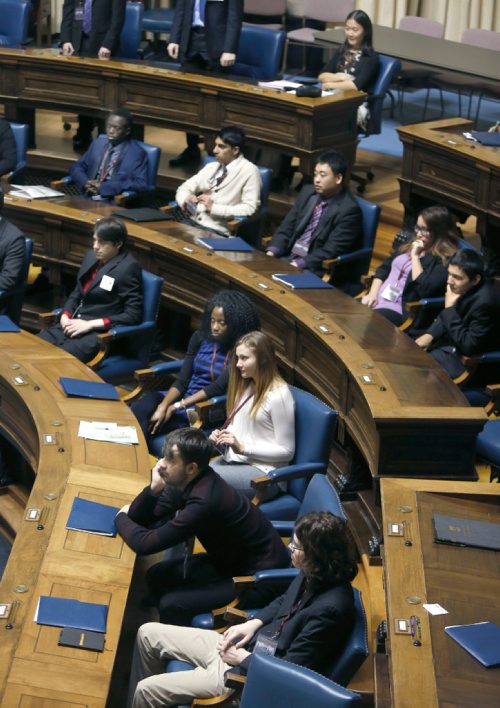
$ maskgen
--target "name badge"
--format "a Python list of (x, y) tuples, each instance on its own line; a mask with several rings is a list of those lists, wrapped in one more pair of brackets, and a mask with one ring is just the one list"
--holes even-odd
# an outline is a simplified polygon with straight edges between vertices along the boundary
[(107, 291), (111, 291), (114, 285), (115, 279), (107, 275), (103, 275), (100, 284), (100, 288), (101, 288)]
[(259, 635), (254, 648), (253, 653), (261, 653), (270, 656), (274, 656), (276, 652), (277, 646), (277, 640), (272, 638), (265, 635)]

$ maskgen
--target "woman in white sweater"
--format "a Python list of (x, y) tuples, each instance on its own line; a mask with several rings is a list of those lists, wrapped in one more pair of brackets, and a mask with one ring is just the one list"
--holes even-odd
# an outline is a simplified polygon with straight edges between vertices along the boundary
[[(270, 338), (261, 332), (255, 331), (242, 336), (236, 344), (230, 372), (227, 405), (227, 419), (222, 427), (213, 431), (210, 438), (223, 455), (211, 461), (211, 467), (229, 483), (250, 498), (254, 495), (251, 485), (252, 480), (276, 468), (287, 465), (293, 457), (295, 450), (294, 401), (291, 391), (279, 374), (274, 349)], [(280, 492), (277, 483), (269, 490), (267, 498), (271, 498)]]

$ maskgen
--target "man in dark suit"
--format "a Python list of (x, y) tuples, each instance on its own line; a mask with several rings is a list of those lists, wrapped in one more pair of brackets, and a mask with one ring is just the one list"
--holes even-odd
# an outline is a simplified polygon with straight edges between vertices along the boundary
[(70, 167), (70, 175), (83, 193), (90, 197), (95, 198), (111, 199), (125, 190), (131, 190), (139, 193), (147, 190), (147, 178), (148, 162), (146, 153), (137, 141), (131, 139), (132, 117), (128, 110), (119, 108), (113, 111), (107, 119), (106, 128), (108, 142), (98, 138), (93, 141), (85, 154), (75, 163)]
[(417, 344), (428, 351), (445, 369), (453, 379), (459, 376), (466, 370), (461, 357), (477, 355), (500, 349), (500, 299), (494, 281), (486, 279), (484, 262), (481, 255), (472, 249), (464, 248), (454, 254), (448, 263), (448, 277), (444, 308), (425, 334), (416, 339)]
[[(0, 219), (0, 291), (5, 292), (21, 284), (23, 270), (25, 251), (25, 239), (23, 233), (15, 226), (2, 216)], [(4, 298), (0, 300), (0, 314), (7, 315), (17, 321), (20, 305), (18, 299), (8, 298)], [(4, 193), (0, 188), (0, 211), (2, 210), (4, 201)]]
[[(125, 19), (126, 0), (64, 0), (62, 18), (60, 30), (60, 42), (63, 54), (68, 56), (77, 53), (102, 59), (107, 59), (118, 50), (120, 35)], [(75, 149), (85, 149), (91, 141), (90, 135), (94, 124), (93, 118), (87, 116), (79, 116), (79, 128), (73, 139)]]
[(237, 596), (232, 576), (253, 575), (256, 571), (289, 565), (288, 554), (277, 532), (261, 511), (226, 482), (208, 466), (214, 448), (202, 431), (188, 428), (172, 431), (165, 439), (162, 457), (153, 470), (151, 482), (130, 505), (124, 506), (116, 516), (116, 528), (129, 547), (140, 555), (147, 555), (175, 547), (197, 537), (206, 552), (160, 562), (150, 568), (147, 575), (152, 601), (159, 609), (160, 621), (172, 624), (188, 624), (194, 615), (228, 603)]
[[(313, 185), (307, 185), (303, 187), (296, 202), (275, 233), (266, 251), (267, 256), (284, 258), (298, 268), (309, 270), (319, 275), (323, 275), (322, 263), (324, 259), (336, 257), (356, 249), (360, 245), (362, 220), (361, 211), (353, 196), (347, 189), (344, 181), (347, 170), (346, 159), (339, 153), (331, 151), (318, 157), (315, 167)], [(349, 279), (349, 272), (344, 272), (344, 278)]]
[[(224, 72), (235, 63), (243, 16), (243, 0), (177, 0), (167, 52), (172, 59), (180, 61), (184, 70), (194, 72), (201, 70), (208, 70), (212, 72)], [(174, 167), (183, 165), (196, 164), (200, 159), (200, 151), (198, 147), (199, 136), (195, 134), (187, 134), (187, 148), (176, 158), (170, 160), (170, 165)]]
[(142, 275), (140, 266), (133, 256), (124, 250), (127, 234), (127, 230), (122, 222), (114, 218), (103, 218), (96, 223), (93, 235), (93, 249), (86, 254), (78, 273), (76, 286), (63, 306), (60, 322), (41, 332), (40, 337), (72, 354), (81, 361), (88, 362), (95, 356), (99, 349), (97, 334), (117, 325), (137, 325), (143, 317)]

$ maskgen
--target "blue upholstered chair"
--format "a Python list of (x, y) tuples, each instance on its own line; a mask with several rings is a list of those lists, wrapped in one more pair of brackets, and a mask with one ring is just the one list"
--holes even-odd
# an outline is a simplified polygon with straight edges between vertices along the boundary
[(492, 468), (491, 477), (499, 479), (500, 475), (500, 419), (492, 419), (487, 422), (483, 429), (478, 435), (476, 439), (476, 453), (479, 458), (489, 464)]
[[(119, 325), (98, 336), (102, 350), (87, 364), (96, 371), (103, 380), (115, 384), (132, 377), (135, 370), (143, 368), (148, 365), (155, 334), (157, 317), (160, 301), (163, 278), (142, 269), (143, 289), (143, 321), (137, 325)], [(113, 351), (112, 347), (114, 343), (120, 341), (119, 351)]]
[(6, 313), (14, 323), (19, 324), (21, 314), (23, 298), (27, 280), (32, 252), (33, 243), (31, 238), (25, 236), (25, 248), (23, 265), (22, 270), (22, 276), (18, 285), (8, 290), (0, 290), (0, 304), (2, 307), (7, 303)]
[[(343, 283), (342, 276), (342, 271), (345, 266), (349, 264), (349, 283), (346, 283), (342, 288), (350, 291), (355, 288), (359, 291), (358, 286), (361, 276), (368, 271), (371, 259), (377, 231), (381, 209), (379, 205), (370, 202), (360, 197), (354, 196), (362, 212), (362, 243), (361, 248), (349, 253), (341, 255), (331, 259), (327, 259), (323, 261), (322, 266), (326, 270), (328, 279), (335, 285), (336, 275)], [(353, 263), (357, 263), (355, 267), (351, 267)]]
[(0, 0), (0, 47), (6, 47), (13, 48), (20, 47), (26, 42), (27, 38), (29, 19), (31, 8), (31, 3), (27, 0)]
[[(385, 96), (389, 93), (389, 88), (391, 83), (395, 77), (400, 71), (401, 63), (399, 59), (387, 55), (379, 54), (379, 72), (372, 93), (368, 96), (368, 100), (370, 111), (370, 119), (366, 133), (360, 135), (361, 138), (381, 133), (383, 104)], [(357, 190), (360, 194), (364, 192), (366, 183), (372, 180), (374, 176), (372, 172), (368, 170), (366, 177), (351, 173), (351, 180), (357, 182), (358, 186)]]
[(175, 12), (175, 8), (154, 8), (145, 10), (142, 17), (141, 28), (143, 32), (149, 32), (155, 34), (169, 34), (171, 30), (172, 25)]
[(11, 122), (10, 124), (14, 137), (16, 145), (16, 151), (17, 161), (14, 170), (6, 176), (9, 182), (14, 183), (22, 179), (24, 171), (26, 167), (26, 155), (29, 137), (29, 127), (27, 124), (13, 123)]
[[(147, 187), (146, 191), (140, 194), (132, 191), (127, 191), (115, 196), (114, 203), (125, 206), (130, 202), (142, 196), (150, 195), (154, 193), (156, 186), (156, 179), (160, 160), (161, 150), (159, 147), (148, 144), (141, 141), (137, 141), (141, 147), (145, 150), (148, 159), (147, 178)], [(73, 184), (73, 179), (69, 174), (62, 178), (51, 182), (51, 186), (56, 189), (60, 189), (66, 186)], [(107, 135), (101, 134), (95, 139), (103, 142), (107, 142)]]
[(279, 73), (285, 39), (285, 35), (283, 31), (250, 24), (243, 24), (238, 47), (235, 64), (230, 68), (229, 73), (237, 76), (248, 77), (260, 81), (270, 81), (276, 79)]
[(272, 656), (260, 654), (255, 656), (252, 660), (241, 697), (240, 708), (303, 708), (308, 705), (317, 708), (342, 708), (346, 706), (357, 706), (361, 704), (360, 695), (344, 688), (340, 685), (311, 670)]
[(270, 482), (287, 481), (287, 491), (270, 501), (259, 504), (261, 510), (271, 520), (292, 520), (296, 519), (307, 489), (309, 479), (316, 473), (326, 472), (330, 450), (333, 442), (339, 414), (311, 394), (295, 387), (291, 387), (295, 403), (295, 456), (289, 465), (271, 471), (264, 477), (260, 477), (252, 483), (257, 495)]
[(117, 53), (117, 57), (135, 59), (139, 58), (139, 48), (141, 39), (143, 15), (144, 11), (144, 4), (141, 2), (132, 2), (128, 1), (126, 4), (125, 21), (121, 32), (119, 48)]

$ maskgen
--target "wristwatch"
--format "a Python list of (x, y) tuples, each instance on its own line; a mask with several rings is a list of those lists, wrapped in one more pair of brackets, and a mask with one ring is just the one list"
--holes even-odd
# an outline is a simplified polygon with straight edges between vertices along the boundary
[(178, 401), (173, 404), (173, 408), (176, 410), (178, 410), (183, 407), (183, 401)]

